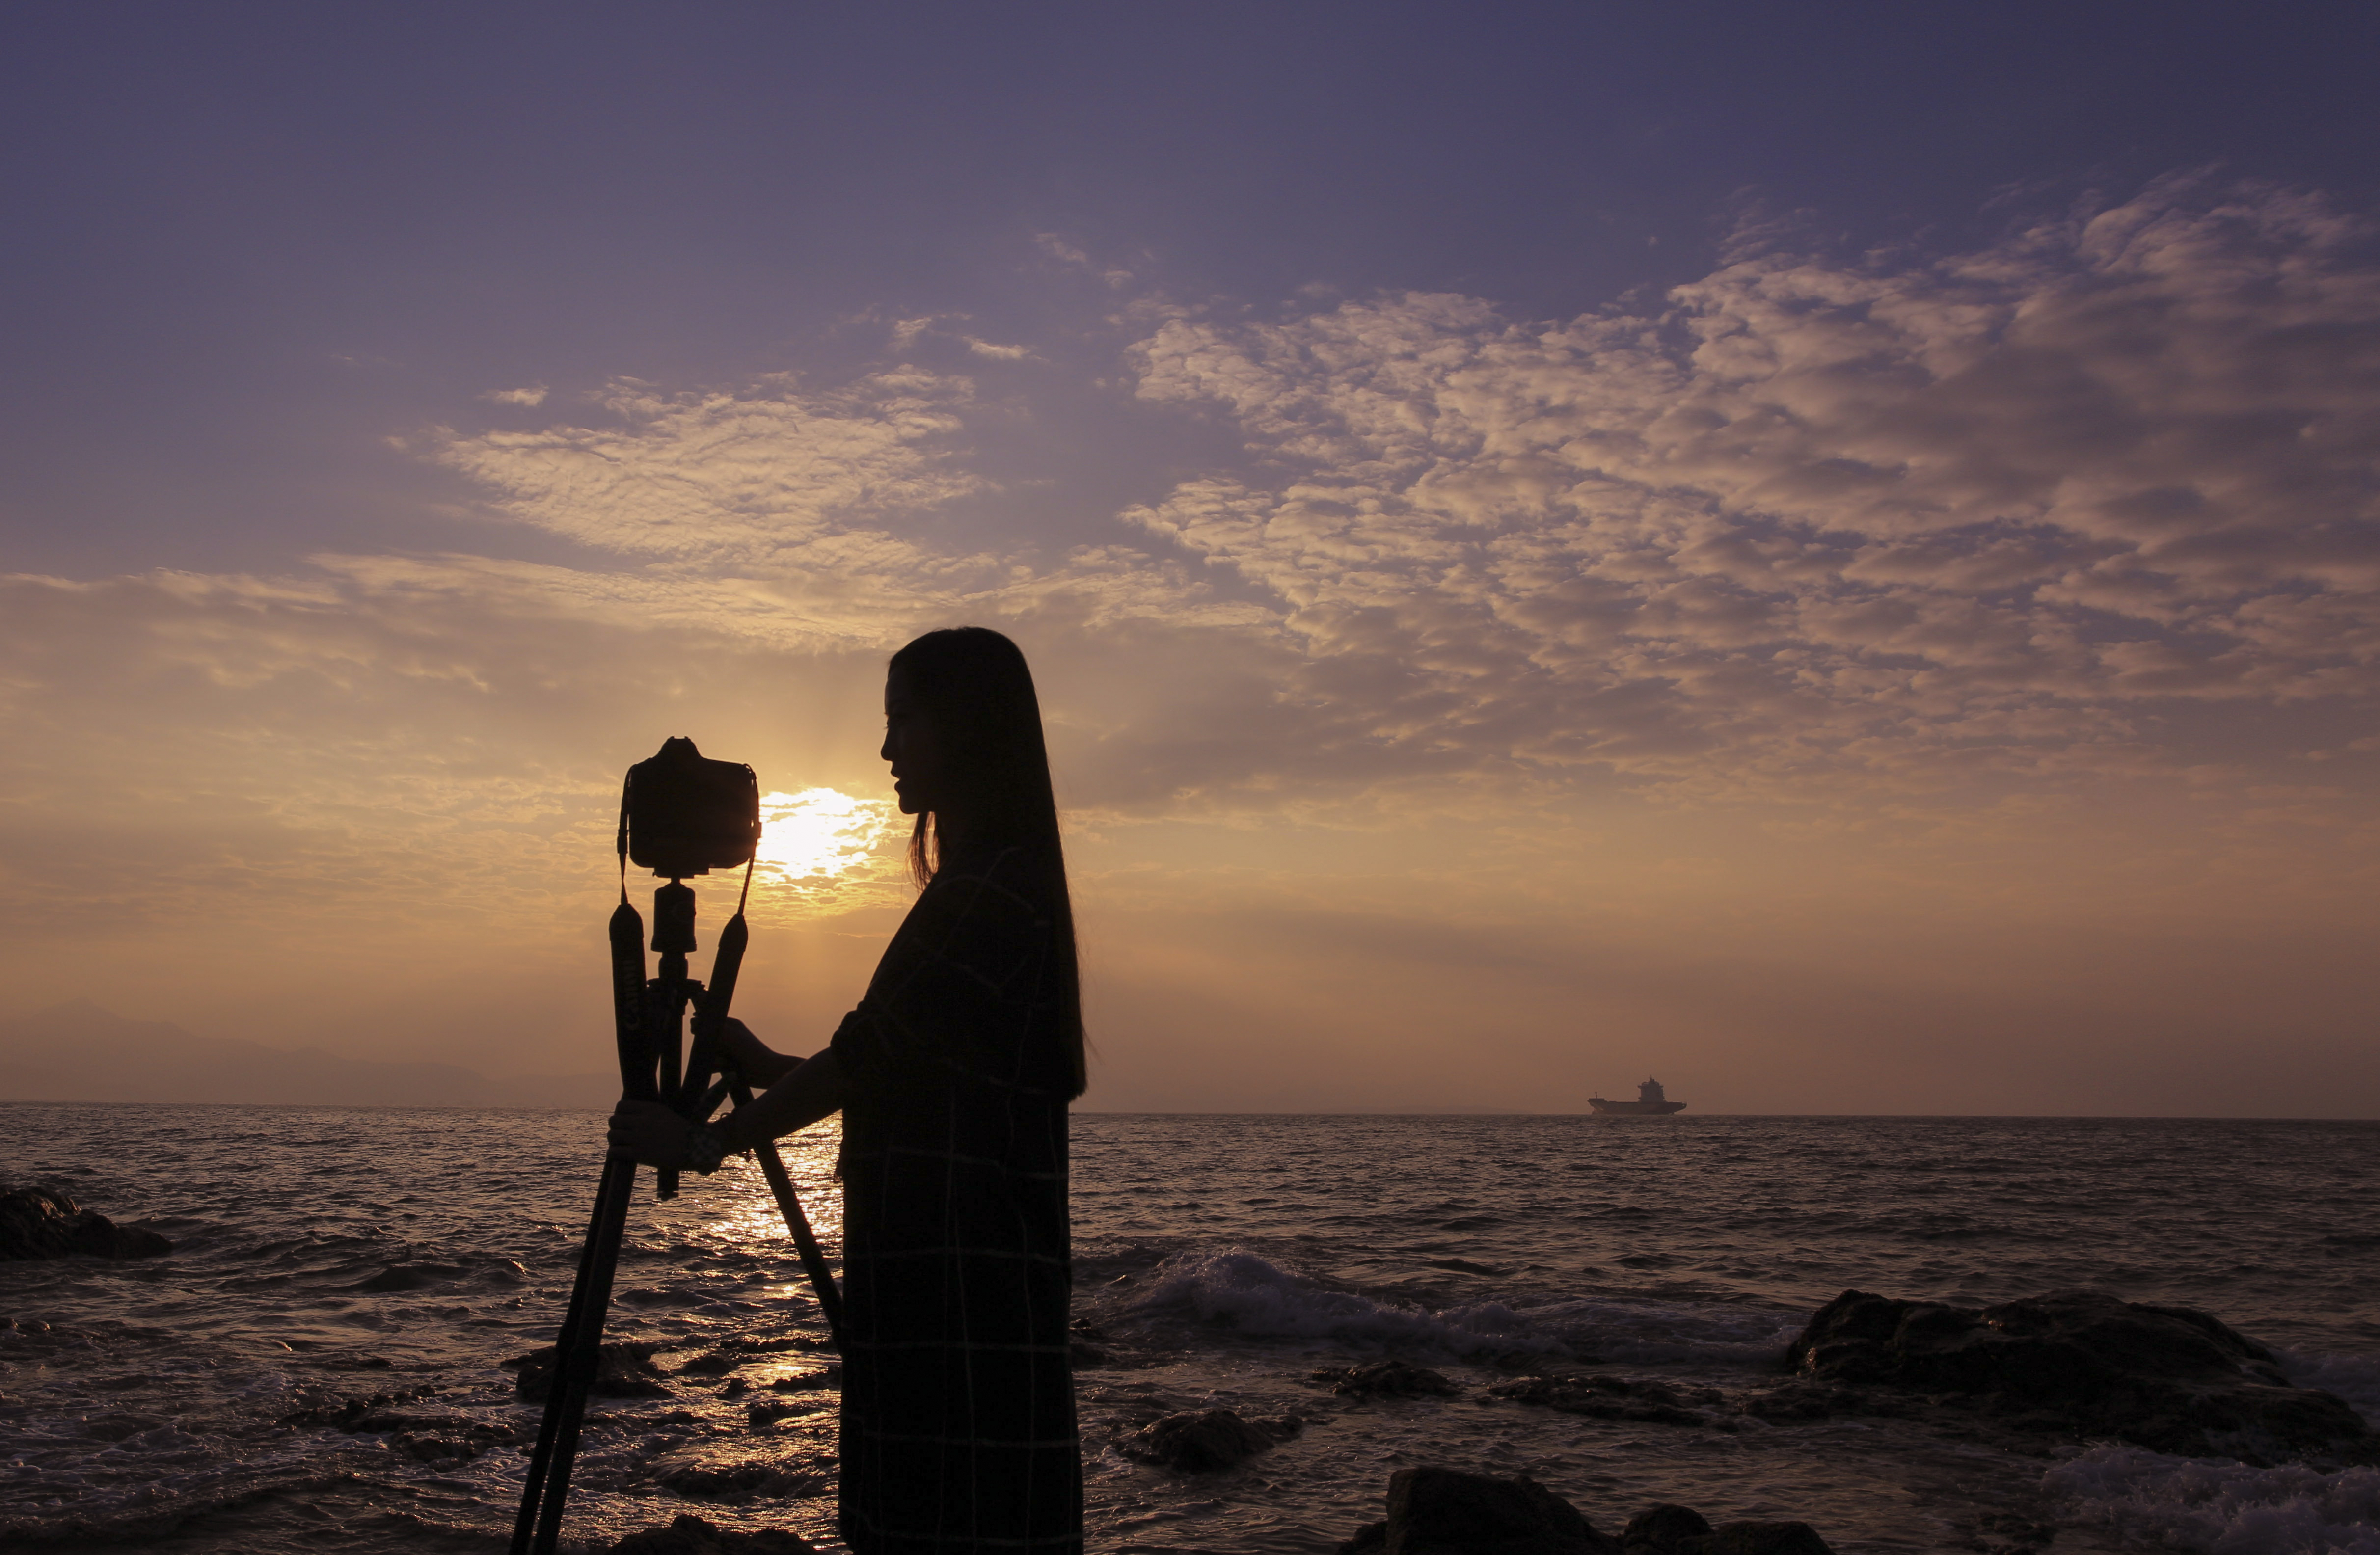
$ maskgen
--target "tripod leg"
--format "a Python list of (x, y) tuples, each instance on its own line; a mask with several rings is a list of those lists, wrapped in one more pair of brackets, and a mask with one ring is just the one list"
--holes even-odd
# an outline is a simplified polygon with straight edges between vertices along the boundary
[(637, 1169), (631, 1160), (607, 1159), (569, 1309), (557, 1341), (546, 1406), (525, 1486), (512, 1546), (513, 1555), (552, 1551), (563, 1511), (587, 1399), (600, 1365), (601, 1340)]
[[(650, 984), (646, 1005), (648, 1065), (641, 1073), (644, 1089), (638, 1099), (657, 1100), (674, 1107), (679, 1105), (677, 1093), (684, 1016), (688, 996), (684, 973), (684, 956), (666, 955), (662, 958), (662, 975)], [(666, 1201), (676, 1197), (681, 1174), (674, 1168), (656, 1168), (655, 1198)]]
[(611, 1192), (608, 1162), (606, 1175), (599, 1187), (566, 1312), (555, 1343), (545, 1406), (527, 1476), (512, 1548), (516, 1555), (526, 1555), (565, 1408), (565, 1391), (561, 1385), (565, 1356), (574, 1352), (586, 1312), (586, 1299)]
[[(837, 1351), (843, 1348), (842, 1306), (838, 1288), (821, 1248), (801, 1207), (789, 1174), (773, 1142), (763, 1142), (753, 1149), (788, 1227)], [(739, 1108), (753, 1100), (749, 1085), (739, 1076), (732, 1084), (732, 1092)]]
[(734, 998), (741, 963), (748, 944), (748, 926), (740, 909), (726, 924), (719, 939), (708, 988), (696, 996), (690, 1051), (679, 1094), (669, 1099), (694, 1122), (703, 1121), (708, 1112), (695, 1111), (718, 1070), (718, 1042)]
[(514, 1555), (552, 1555), (558, 1537), (588, 1399), (600, 1368), (601, 1341), (628, 1209), (634, 1192), (636, 1164), (624, 1160), (607, 1160), (604, 1182), (599, 1192), (600, 1224), (591, 1257), (584, 1316), (568, 1352), (558, 1352), (553, 1393), (548, 1403), (555, 1420), (552, 1448), (534, 1512), (527, 1497), (516, 1532)]
[[(601, 1338), (636, 1173), (635, 1162), (607, 1155), (570, 1300), (557, 1342), (547, 1403), (528, 1473), (511, 1549), (512, 1555), (551, 1552), (557, 1537), (588, 1393), (600, 1366)], [(654, 1099), (653, 1064), (646, 1032), (646, 987), (642, 920), (624, 895), (608, 926), (616, 1039), (625, 1098)]]

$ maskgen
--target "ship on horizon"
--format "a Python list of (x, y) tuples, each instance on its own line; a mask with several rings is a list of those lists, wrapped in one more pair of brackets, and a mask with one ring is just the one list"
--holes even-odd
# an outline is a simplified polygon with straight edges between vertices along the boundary
[(1669, 1115), (1682, 1111), (1687, 1103), (1667, 1099), (1661, 1084), (1657, 1080), (1649, 1078), (1639, 1086), (1639, 1099), (1633, 1101), (1609, 1099), (1597, 1097), (1589, 1098), (1589, 1105), (1593, 1112), (1600, 1114), (1651, 1115)]

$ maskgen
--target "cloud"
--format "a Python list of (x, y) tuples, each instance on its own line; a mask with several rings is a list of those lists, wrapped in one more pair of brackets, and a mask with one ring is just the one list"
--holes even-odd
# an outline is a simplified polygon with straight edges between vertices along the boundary
[(610, 426), (434, 434), (424, 448), (430, 457), (481, 484), (511, 517), (613, 553), (716, 563), (728, 559), (829, 572), (850, 566), (917, 574), (933, 570), (941, 559), (915, 547), (894, 547), (868, 523), (923, 513), (981, 486), (954, 456), (968, 381), (906, 369), (880, 373), (844, 389), (808, 392), (790, 378), (767, 380), (736, 392), (665, 393), (638, 381), (617, 380), (596, 401), (614, 419)]
[(1396, 763), (1593, 769), (1688, 791), (1823, 792), (1851, 777), (1918, 786), (2134, 763), (2143, 717), (2185, 704), (2366, 699), (2380, 686), (2380, 274), (2360, 254), (2365, 229), (2311, 197), (2174, 181), (2122, 206), (2022, 231), (1993, 249), (1930, 260), (1847, 261), (1759, 250), (1671, 295), (1669, 312), (1520, 324), (1474, 298), (1417, 294), (1352, 303), (1277, 323), (1176, 319), (1135, 348), (1142, 398), (1221, 413), (1242, 436), (1248, 462), (1180, 483), (1129, 519), (1254, 589), (1301, 649), (1294, 699)]
[(489, 391), (480, 397), (492, 402), (533, 408), (542, 405), (548, 396), (549, 391), (545, 385), (540, 384), (517, 389)]

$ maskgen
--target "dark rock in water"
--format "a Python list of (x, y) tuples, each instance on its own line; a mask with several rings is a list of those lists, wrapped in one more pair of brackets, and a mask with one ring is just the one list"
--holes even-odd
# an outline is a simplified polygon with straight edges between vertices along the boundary
[(1833, 1555), (1830, 1548), (1807, 1523), (1796, 1521), (1739, 1521), (1721, 1525), (1694, 1549), (1694, 1555)]
[(653, 1482), (686, 1499), (737, 1503), (762, 1498), (797, 1499), (831, 1493), (835, 1488), (835, 1477), (794, 1459), (743, 1459), (719, 1456), (701, 1448), (686, 1448), (666, 1454), (653, 1462), (646, 1471)]
[(1069, 1352), (1069, 1364), (1072, 1370), (1100, 1369), (1109, 1367), (1113, 1360), (1109, 1353), (1080, 1339), (1070, 1340)]
[(1738, 1406), (1741, 1412), (1773, 1423), (1789, 1424), (1850, 1415), (1888, 1415), (1900, 1412), (1894, 1402), (1858, 1389), (1812, 1381), (1792, 1381), (1768, 1391), (1745, 1396)]
[[(1732, 1422), (1715, 1421), (1687, 1405), (1688, 1395), (1671, 1385), (1658, 1381), (1597, 1376), (1589, 1377), (1530, 1377), (1496, 1384), (1488, 1390), (1490, 1396), (1589, 1417), (1660, 1425), (1731, 1427)], [(1694, 1397), (1705, 1402), (1718, 1402), (1717, 1390), (1696, 1390)]]
[(381, 1272), (339, 1289), (377, 1294), (409, 1292), (453, 1281), (466, 1271), (455, 1266), (431, 1264), (415, 1265), (396, 1264), (383, 1269)]
[(278, 1425), (297, 1427), (326, 1427), (351, 1431), (361, 1429), (360, 1422), (395, 1408), (434, 1395), (437, 1390), (430, 1385), (406, 1391), (352, 1397), (334, 1403), (305, 1406), (278, 1417)]
[(346, 1399), (337, 1403), (309, 1406), (281, 1416), (283, 1426), (330, 1427), (353, 1434), (382, 1437), (392, 1451), (422, 1463), (453, 1463), (472, 1461), (491, 1446), (517, 1445), (529, 1439), (528, 1433), (508, 1425), (492, 1423), (462, 1415), (413, 1413), (397, 1407), (435, 1395), (436, 1388), (425, 1387), (404, 1391)]
[(2104, 1293), (2078, 1289), (1974, 1310), (1850, 1291), (1822, 1307), (1789, 1349), (1789, 1362), (1807, 1379), (1886, 1385), (1973, 1400), (2007, 1427), (2088, 1437), (2113, 1437), (2157, 1451), (2186, 1456), (2230, 1456), (2256, 1465), (2300, 1459), (2354, 1464), (2380, 1464), (2380, 1439), (2349, 1405), (2330, 1393), (2289, 1386), (2270, 1352), (2202, 1311), (2125, 1302)]
[[(591, 1395), (618, 1398), (670, 1397), (671, 1391), (650, 1357), (665, 1346), (647, 1341), (601, 1343), (598, 1374), (590, 1390)], [(516, 1395), (526, 1402), (542, 1402), (549, 1393), (554, 1367), (554, 1346), (549, 1346), (501, 1363), (507, 1368), (517, 1368)]]
[(1371, 1397), (1451, 1396), (1460, 1391), (1451, 1380), (1438, 1372), (1390, 1358), (1346, 1368), (1325, 1368), (1310, 1373), (1310, 1381), (1331, 1384), (1331, 1391), (1338, 1396)]
[(1400, 1470), (1391, 1476), (1380, 1549), (1383, 1555), (1620, 1555), (1621, 1541), (1599, 1532), (1569, 1502), (1528, 1478), (1501, 1479), (1435, 1466)]
[(0, 1259), (16, 1260), (81, 1255), (120, 1259), (157, 1256), (172, 1251), (173, 1243), (159, 1233), (140, 1226), (119, 1225), (95, 1211), (83, 1210), (66, 1196), (43, 1188), (27, 1188), (0, 1193)]
[(1185, 1472), (1207, 1472), (1229, 1467), (1253, 1455), (1270, 1450), (1276, 1441), (1275, 1434), (1229, 1410), (1173, 1414), (1147, 1425), (1118, 1447), (1120, 1452), (1133, 1459)]
[(747, 1406), (747, 1428), (754, 1431), (767, 1431), (780, 1420), (820, 1413), (823, 1405), (779, 1401), (753, 1403)]
[(714, 1351), (696, 1357), (678, 1367), (676, 1375), (712, 1378), (725, 1376), (751, 1361), (751, 1356)]
[(1620, 1540), (1631, 1555), (1700, 1555), (1703, 1538), (1713, 1531), (1709, 1522), (1692, 1509), (1672, 1503), (1661, 1503), (1636, 1514), (1626, 1525)]
[(772, 1529), (748, 1533), (722, 1529), (697, 1516), (681, 1514), (666, 1528), (651, 1528), (630, 1534), (610, 1546), (610, 1555), (817, 1555), (814, 1547), (793, 1534)]
[(1388, 1520), (1366, 1525), (1338, 1548), (1339, 1555), (1833, 1555), (1829, 1548), (1807, 1524), (1799, 1522), (1731, 1522), (1714, 1528), (1699, 1512), (1681, 1505), (1663, 1502), (1635, 1515), (1617, 1539), (1597, 1530), (1567, 1501), (1529, 1479), (1503, 1480), (1437, 1467), (1399, 1471), (1390, 1480)]

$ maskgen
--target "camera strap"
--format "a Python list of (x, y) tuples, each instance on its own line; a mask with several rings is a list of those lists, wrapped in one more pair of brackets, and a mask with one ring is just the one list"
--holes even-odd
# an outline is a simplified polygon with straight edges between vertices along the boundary
[(620, 876), (620, 902), (623, 906), (629, 905), (625, 887), (625, 880), (628, 848), (629, 815), (629, 780), (624, 780), (619, 811), (616, 842)]

